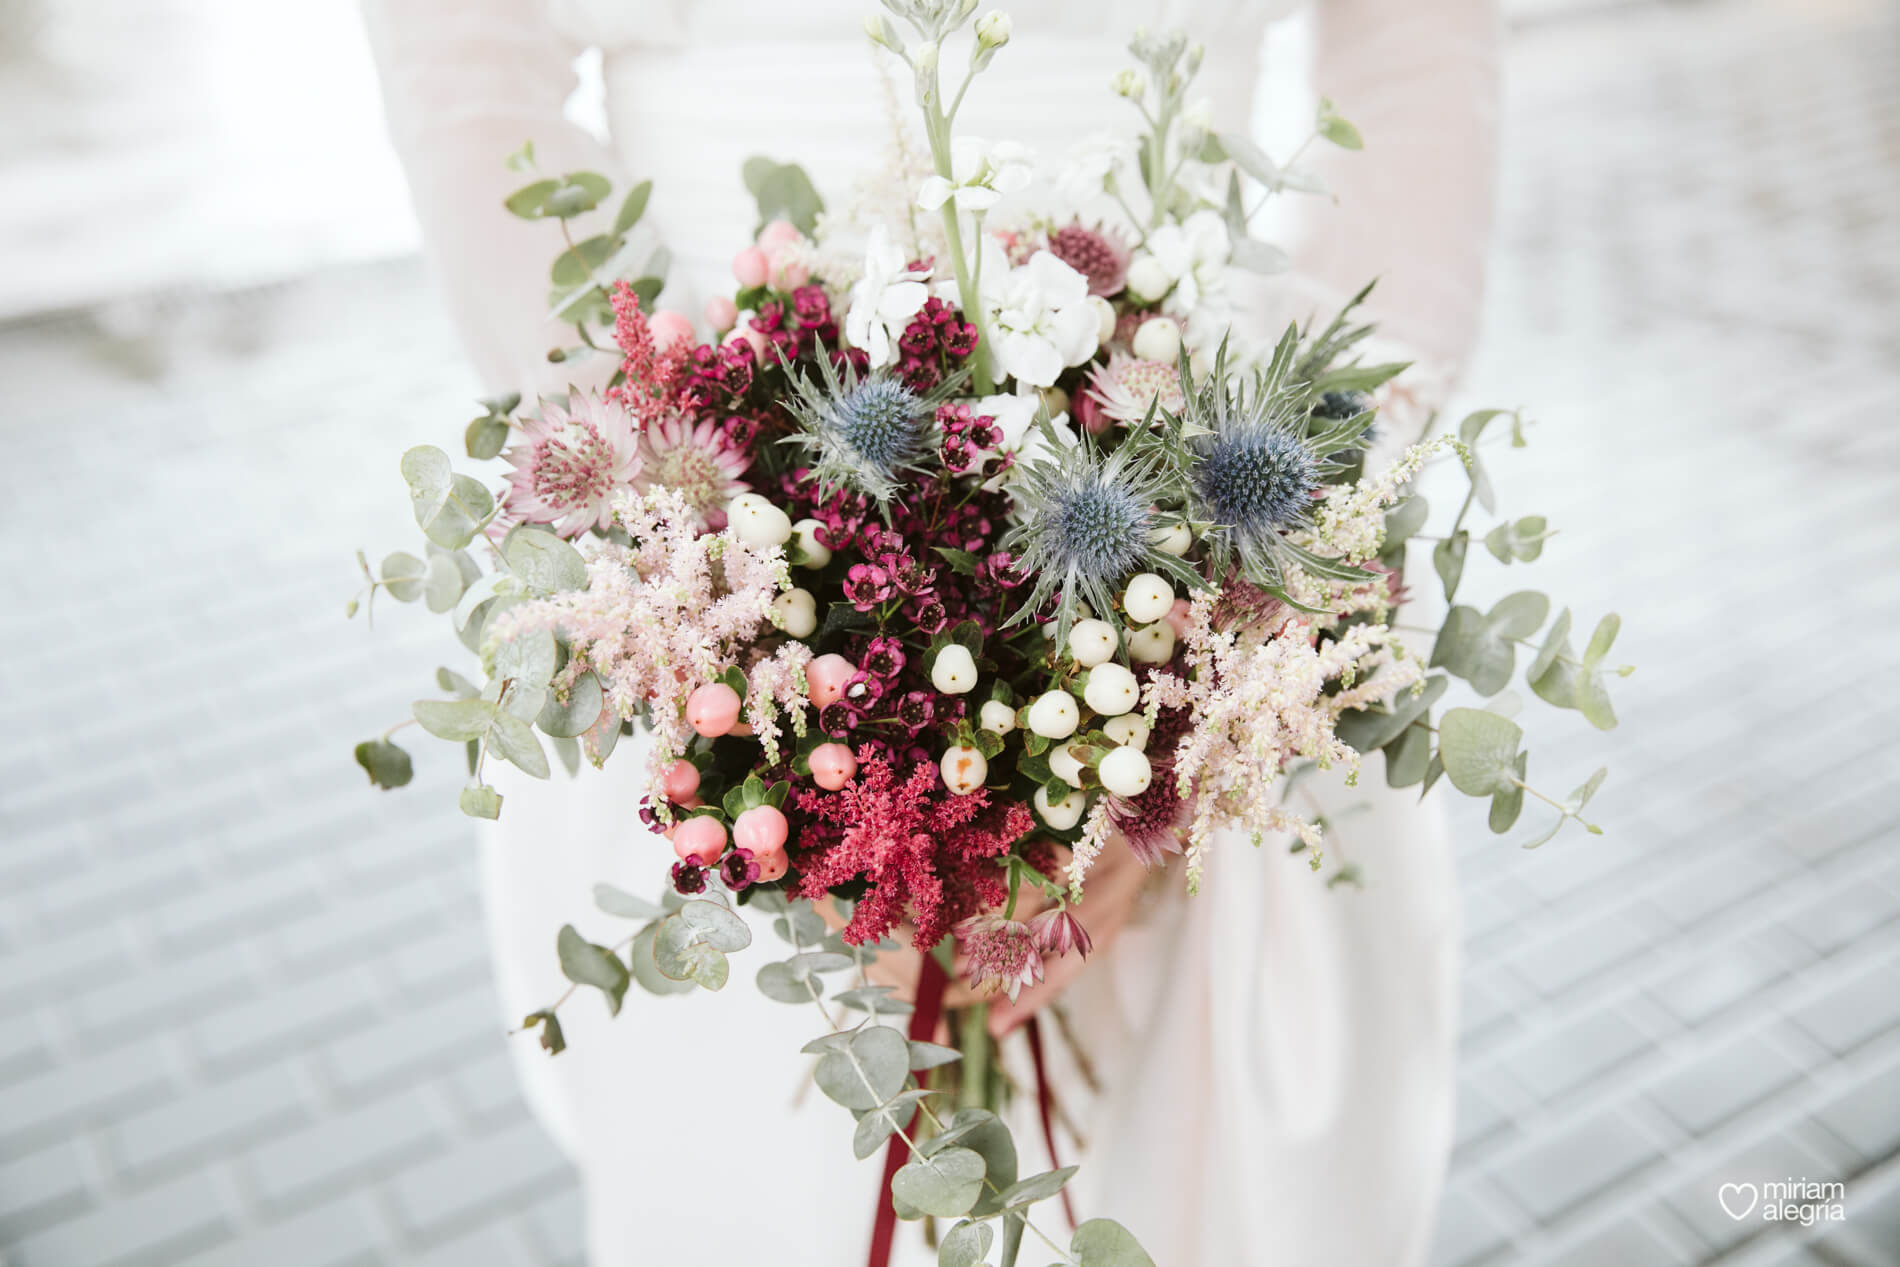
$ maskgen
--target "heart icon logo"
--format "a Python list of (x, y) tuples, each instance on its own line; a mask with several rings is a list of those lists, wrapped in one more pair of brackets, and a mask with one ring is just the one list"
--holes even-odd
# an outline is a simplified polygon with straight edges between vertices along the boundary
[(1754, 1210), (1759, 1200), (1759, 1193), (1755, 1183), (1724, 1183), (1718, 1190), (1718, 1199), (1725, 1212), (1734, 1220), (1740, 1221)]

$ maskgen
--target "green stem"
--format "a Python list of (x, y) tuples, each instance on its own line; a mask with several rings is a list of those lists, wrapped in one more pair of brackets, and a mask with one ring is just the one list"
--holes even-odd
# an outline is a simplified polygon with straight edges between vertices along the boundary
[(958, 1097), (959, 1108), (988, 1108), (988, 1088), (991, 1051), (987, 1023), (989, 1009), (987, 1003), (975, 1003), (961, 1014), (959, 1047), (963, 1054), (963, 1066)]
[[(973, 387), (978, 395), (992, 394), (994, 387), (987, 330), (980, 293), (963, 245), (957, 206), (954, 194), (941, 207), (946, 241), (965, 319), (976, 328), (977, 339), (971, 362)], [(950, 120), (938, 106), (941, 99), (933, 71), (933, 84), (924, 106), (926, 132), (935, 171), (943, 180), (954, 182), (950, 142)], [(960, 90), (957, 101), (960, 105), (962, 94)], [(980, 251), (980, 229), (977, 244)]]

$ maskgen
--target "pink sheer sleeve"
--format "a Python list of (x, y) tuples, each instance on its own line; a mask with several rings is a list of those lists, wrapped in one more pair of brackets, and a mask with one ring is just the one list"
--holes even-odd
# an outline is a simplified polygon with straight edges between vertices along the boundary
[(572, 61), (581, 50), (551, 23), (544, 0), (361, 0), (370, 40), (378, 65), (391, 138), (405, 168), (426, 249), (472, 362), (489, 389), (531, 392), (564, 385), (570, 375), (545, 361), (546, 350), (562, 341), (560, 327), (546, 318), (550, 266), (561, 247), (553, 227), (523, 222), (504, 209), (503, 198), (530, 178), (507, 168), (504, 159), (532, 139), (539, 167), (551, 176), (578, 169), (598, 170), (621, 183), (604, 148), (564, 116), (564, 105), (577, 83)]
[[(1285, 158), (1284, 136), (1308, 131), (1317, 94), (1324, 93), (1363, 134), (1365, 149), (1349, 153), (1318, 141), (1301, 161), (1321, 176), (1334, 198), (1291, 195), (1277, 209), (1276, 222), (1262, 234), (1291, 249), (1298, 311), (1332, 308), (1376, 276), (1380, 282), (1367, 308), (1385, 336), (1448, 376), (1455, 375), (1476, 342), (1494, 197), (1498, 77), (1497, 0), (1324, 0), (1269, 31), (1263, 87), (1270, 144)], [(1303, 52), (1311, 69), (1307, 86), (1284, 71)], [(1297, 133), (1273, 117), (1298, 115)]]

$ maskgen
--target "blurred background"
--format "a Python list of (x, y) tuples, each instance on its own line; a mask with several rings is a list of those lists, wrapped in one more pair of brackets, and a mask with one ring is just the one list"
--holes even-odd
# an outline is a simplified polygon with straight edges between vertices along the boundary
[[(460, 757), (420, 747), (416, 787), (391, 796), (365, 789), (348, 747), (396, 717), (447, 649), (437, 622), (390, 608), (373, 633), (342, 619), (359, 544), (375, 555), (413, 538), (394, 463), (404, 446), (454, 435), (477, 393), (428, 284), (353, 4), (200, 0), (0, 0), (0, 365), (7, 567), (0, 637), (0, 1260), (12, 1267), (553, 1267), (581, 1262), (575, 1177), (528, 1116), (511, 1077), (486, 967), (470, 829), (449, 807)], [(1560, 532), (1532, 577), (1488, 570), (1497, 592), (1535, 583), (1587, 620), (1620, 609), (1623, 727), (1607, 739), (1542, 709), (1535, 761), (1550, 784), (1570, 787), (1608, 756), (1612, 776), (1592, 808), (1609, 831), (1525, 853), (1461, 817), (1467, 942), (1458, 1141), (1435, 1256), (1437, 1267), (1878, 1266), (1900, 1264), (1900, 593), (1900, 428), (1900, 8), (1870, 0), (1509, 0), (1503, 194), (1483, 348), (1465, 396), (1531, 411), (1532, 445), (1496, 458), (1508, 514), (1546, 513)], [(1720, 1185), (1804, 1179), (1846, 1183), (1845, 1221), (1801, 1225), (1723, 1211)]]

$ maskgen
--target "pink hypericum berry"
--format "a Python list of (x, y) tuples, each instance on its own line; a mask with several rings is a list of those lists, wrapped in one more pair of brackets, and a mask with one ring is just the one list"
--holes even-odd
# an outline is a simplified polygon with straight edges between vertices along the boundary
[(781, 879), (789, 868), (789, 859), (786, 850), (782, 849), (754, 854), (754, 861), (759, 867), (758, 882), (772, 882)]
[(767, 279), (770, 267), (766, 253), (756, 246), (742, 250), (735, 255), (732, 264), (733, 275), (743, 288), (751, 288), (763, 285)]
[(691, 761), (680, 758), (669, 765), (663, 775), (663, 789), (670, 802), (684, 803), (695, 796), (701, 781), (700, 773)]
[(857, 774), (858, 763), (850, 748), (841, 743), (826, 743), (815, 748), (808, 758), (813, 781), (821, 788), (831, 791), (839, 790)]
[(686, 706), (686, 719), (698, 734), (707, 737), (718, 737), (729, 733), (738, 721), (741, 705), (737, 692), (723, 682), (714, 682), (700, 685), (689, 695)]
[(779, 809), (769, 805), (760, 805), (742, 812), (734, 822), (732, 834), (735, 845), (759, 855), (782, 851), (789, 832), (789, 825), (785, 816)]
[(1177, 637), (1185, 637), (1188, 630), (1190, 606), (1188, 600), (1177, 598), (1165, 618), (1173, 629)]
[(775, 252), (771, 264), (771, 276), (775, 288), (782, 291), (792, 291), (804, 286), (810, 279), (810, 269), (804, 261), (784, 255), (782, 252)]
[(802, 234), (794, 224), (782, 218), (768, 223), (760, 233), (758, 239), (760, 246), (767, 248), (783, 246), (799, 242), (802, 238)]
[(690, 344), (694, 337), (692, 322), (685, 315), (671, 311), (662, 311), (653, 315), (649, 322), (649, 329), (656, 348), (662, 352), (683, 343)]
[(814, 705), (821, 709), (841, 698), (845, 684), (857, 671), (856, 666), (843, 656), (833, 653), (817, 657), (806, 668), (809, 697)]
[(714, 330), (723, 332), (732, 328), (737, 321), (737, 306), (731, 298), (724, 296), (714, 296), (705, 304), (705, 316)]
[(702, 866), (711, 866), (724, 853), (727, 842), (727, 833), (723, 824), (710, 814), (689, 818), (677, 825), (671, 840), (677, 856), (683, 861), (693, 861)]

